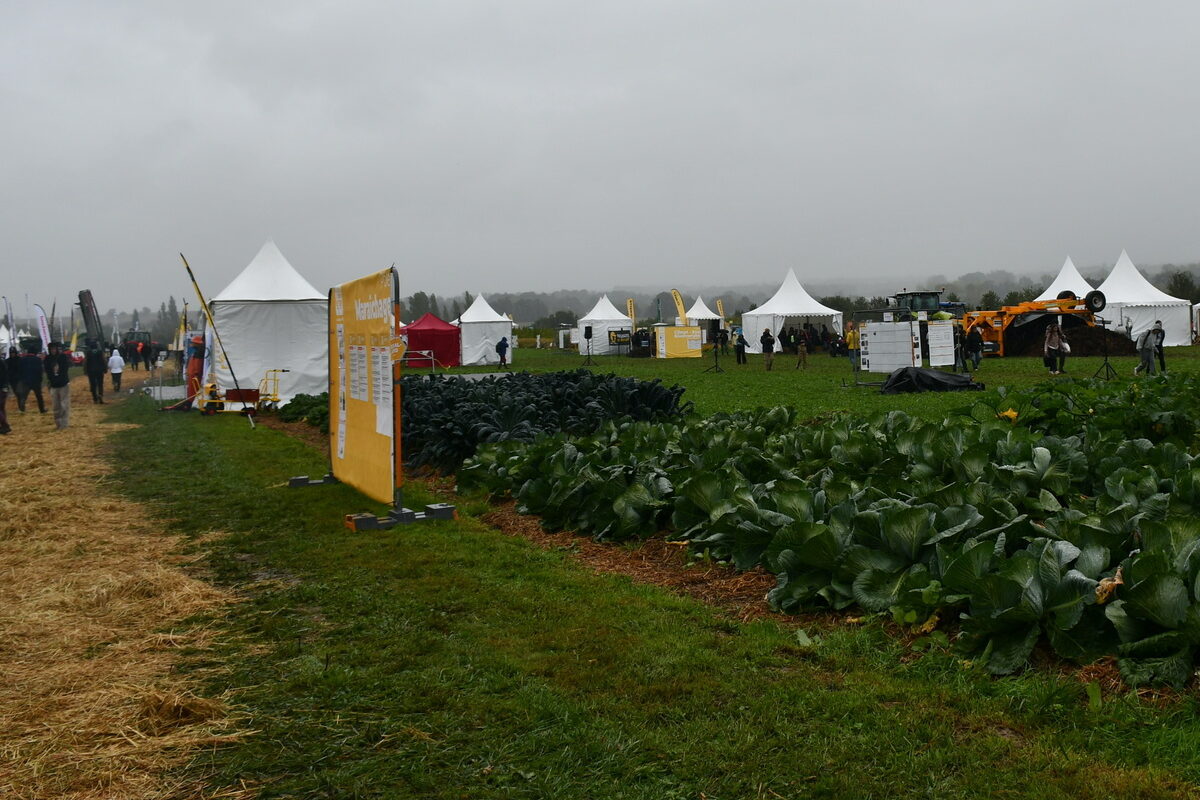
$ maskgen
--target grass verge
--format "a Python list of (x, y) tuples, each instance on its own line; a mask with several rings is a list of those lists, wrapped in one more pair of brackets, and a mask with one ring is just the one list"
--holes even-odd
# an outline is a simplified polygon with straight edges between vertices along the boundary
[[(921, 797), (1191, 797), (1200, 776), (1195, 702), (1187, 696), (1153, 708), (1128, 695), (1090, 702), (1084, 683), (1042, 671), (996, 681), (926, 641), (915, 648), (888, 635), (878, 621), (851, 628), (806, 619), (804, 636), (770, 619), (741, 623), (708, 606), (620, 576), (594, 574), (578, 565), (567, 551), (543, 550), (468, 518), (354, 535), (340, 525), (343, 513), (379, 509), (344, 485), (292, 491), (282, 486), (290, 474), (321, 474), (326, 466), (314, 450), (271, 429), (251, 430), (241, 417), (155, 414), (144, 404), (128, 403), (117, 414), (143, 427), (114, 434), (113, 460), (130, 486), (206, 556), (210, 570), (246, 598), (222, 620), (228, 634), (218, 648), (189, 654), (192, 671), (221, 663), (232, 677), (209, 693), (230, 689), (256, 735), (204, 755), (191, 769), (213, 774), (214, 788), (254, 786), (262, 797), (580, 798)], [(433, 500), (415, 486), (409, 505)]]

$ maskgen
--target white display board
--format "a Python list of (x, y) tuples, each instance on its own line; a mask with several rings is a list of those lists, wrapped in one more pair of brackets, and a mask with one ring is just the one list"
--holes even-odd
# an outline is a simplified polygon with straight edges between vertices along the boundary
[(877, 373), (890, 373), (900, 367), (921, 366), (920, 335), (917, 322), (868, 322), (863, 325), (860, 336), (860, 367), (862, 371)]
[(954, 339), (954, 327), (956, 323), (950, 320), (936, 320), (927, 322), (926, 337), (929, 355), (929, 363), (931, 367), (955, 365)]

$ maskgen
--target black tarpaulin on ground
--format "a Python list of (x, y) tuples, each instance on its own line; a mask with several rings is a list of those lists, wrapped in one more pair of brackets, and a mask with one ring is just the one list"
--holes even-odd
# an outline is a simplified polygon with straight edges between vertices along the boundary
[(888, 394), (931, 391), (943, 392), (948, 391), (984, 390), (984, 384), (973, 381), (970, 375), (951, 373), (929, 368), (903, 367), (892, 372), (881, 389), (881, 393)]

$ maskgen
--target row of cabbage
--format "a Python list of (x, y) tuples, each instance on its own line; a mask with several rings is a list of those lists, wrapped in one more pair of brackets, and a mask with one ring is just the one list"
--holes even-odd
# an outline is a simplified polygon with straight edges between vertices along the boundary
[(616, 540), (665, 532), (745, 570), (760, 565), (778, 577), (767, 600), (780, 611), (857, 606), (915, 624), (955, 623), (959, 651), (1000, 675), (1021, 668), (1040, 641), (1065, 658), (1084, 662), (1113, 653), (1128, 683), (1182, 685), (1193, 674), (1200, 644), (1200, 478), (1196, 434), (1200, 387), (1196, 380), (1174, 379), (1131, 384), (1075, 384), (1020, 393), (993, 392), (960, 414), (933, 424), (896, 411), (868, 420), (845, 418), (802, 426), (793, 411), (781, 408), (666, 424), (613, 423), (588, 436), (557, 435), (485, 446), (459, 470), (459, 487), (515, 496), (520, 512), (541, 515), (544, 525)]
[(663, 422), (681, 419), (691, 408), (691, 404), (682, 402), (683, 388), (665, 386), (659, 381), (646, 381), (609, 374), (598, 374), (581, 370), (541, 374), (522, 373), (471, 380), (460, 377), (405, 375), (402, 380), (402, 451), (408, 467), (425, 467), (444, 472), (453, 472), (484, 443), (511, 441), (529, 442), (546, 433), (564, 432), (573, 435), (591, 433), (609, 420)]

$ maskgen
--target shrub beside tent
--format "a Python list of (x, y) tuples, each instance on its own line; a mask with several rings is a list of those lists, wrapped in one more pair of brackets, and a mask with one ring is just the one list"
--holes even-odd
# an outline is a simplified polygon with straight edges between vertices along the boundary
[(214, 346), (211, 329), (206, 334), (208, 362), (205, 372), (222, 393), (234, 388), (233, 375), (241, 389), (257, 389), (269, 370), (288, 370), (279, 374), (279, 394), (283, 404), (299, 393), (318, 394), (328, 390), (328, 298), (316, 290), (285, 258), (273, 241), (267, 241), (241, 273), (210, 301), (210, 308), (223, 348)]

